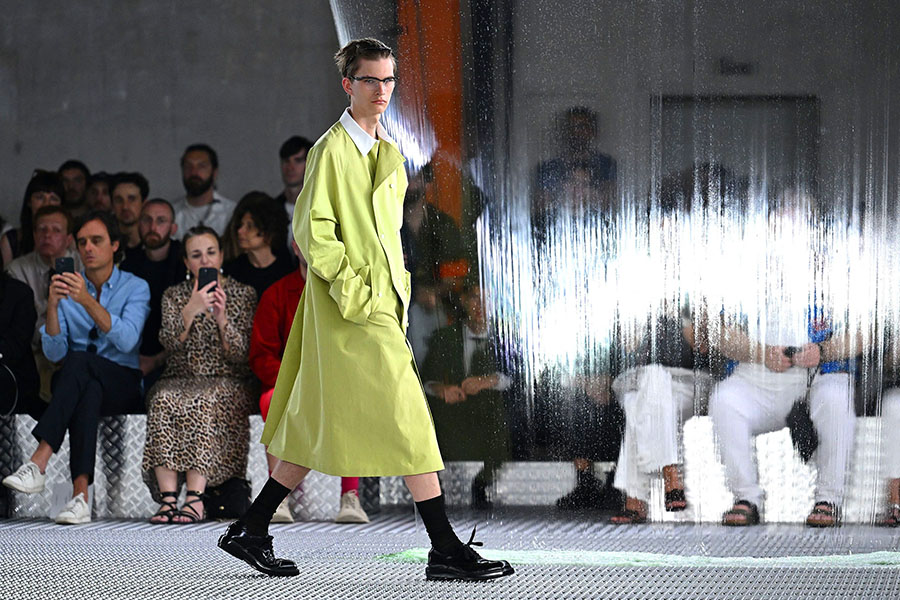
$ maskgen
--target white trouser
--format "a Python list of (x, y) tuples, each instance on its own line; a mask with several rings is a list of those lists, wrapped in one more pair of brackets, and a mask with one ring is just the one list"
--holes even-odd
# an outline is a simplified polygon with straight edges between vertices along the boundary
[[(736, 500), (747, 500), (761, 506), (764, 495), (759, 483), (753, 457), (753, 436), (786, 428), (786, 418), (794, 402), (805, 395), (808, 377), (808, 370), (796, 367), (782, 373), (776, 373), (759, 364), (742, 364), (735, 369), (732, 376), (719, 384), (711, 395), (709, 412), (729, 486)], [(851, 377), (847, 373), (817, 374), (813, 381), (810, 396), (810, 413), (819, 441), (815, 457), (817, 469), (816, 500), (842, 504), (844, 485), (855, 428), (855, 415), (852, 403)]]
[(881, 449), (883, 464), (883, 474), (890, 479), (900, 478), (900, 388), (892, 388), (884, 392), (882, 399), (882, 442)]
[(617, 464), (614, 485), (631, 497), (649, 502), (651, 475), (666, 466), (680, 463), (680, 435), (683, 422), (694, 414), (695, 390), (704, 396), (709, 386), (709, 374), (685, 369), (650, 365), (628, 370), (616, 378), (612, 386), (626, 414), (626, 426)]

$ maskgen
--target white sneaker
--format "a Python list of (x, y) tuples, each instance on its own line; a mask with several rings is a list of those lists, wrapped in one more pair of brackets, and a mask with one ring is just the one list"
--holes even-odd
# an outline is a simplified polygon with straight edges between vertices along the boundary
[(20, 466), (14, 473), (4, 478), (2, 482), (4, 486), (27, 494), (42, 492), (45, 486), (46, 475), (41, 473), (39, 467), (34, 463), (29, 461)]
[(55, 519), (55, 522), (59, 524), (76, 524), (89, 523), (91, 520), (91, 510), (83, 493), (76, 496), (69, 501)]
[(270, 522), (273, 523), (293, 523), (294, 519), (290, 510), (289, 503), (289, 497), (286, 497), (279, 505)]
[(345, 493), (341, 496), (340, 510), (335, 519), (335, 523), (368, 523), (369, 519), (361, 505), (357, 492), (352, 490)]

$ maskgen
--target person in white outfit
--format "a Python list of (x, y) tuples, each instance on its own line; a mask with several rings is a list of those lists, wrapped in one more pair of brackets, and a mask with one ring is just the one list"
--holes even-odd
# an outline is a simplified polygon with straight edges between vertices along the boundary
[(704, 331), (696, 331), (687, 308), (679, 319), (661, 317), (655, 324), (655, 336), (646, 335), (635, 354), (642, 365), (627, 370), (616, 378), (612, 387), (626, 414), (625, 430), (616, 468), (614, 486), (626, 494), (624, 510), (609, 519), (612, 524), (634, 524), (646, 522), (652, 477), (659, 472), (663, 473), (666, 511), (683, 511), (687, 506), (679, 465), (681, 461), (681, 429), (684, 421), (695, 414), (695, 408), (708, 397), (710, 378), (708, 367), (708, 345)]
[(887, 526), (894, 527), (900, 526), (900, 463), (897, 459), (897, 450), (900, 446), (900, 388), (896, 387), (884, 392), (882, 399), (882, 456), (884, 460), (883, 473), (888, 477), (889, 511), (882, 524)]

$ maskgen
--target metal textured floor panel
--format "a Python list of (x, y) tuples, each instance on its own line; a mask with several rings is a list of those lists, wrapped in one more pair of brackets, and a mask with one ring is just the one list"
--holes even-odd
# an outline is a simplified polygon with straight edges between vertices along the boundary
[[(92, 600), (162, 598), (169, 600), (318, 598), (439, 599), (502, 598), (766, 598), (900, 598), (900, 569), (891, 567), (669, 567), (594, 567), (529, 564), (517, 565), (517, 574), (503, 580), (480, 583), (426, 582), (421, 564), (388, 562), (379, 556), (427, 545), (425, 532), (409, 509), (383, 511), (368, 525), (341, 525), (319, 522), (272, 526), (277, 552), (299, 562), (301, 577), (268, 579), (217, 549), (214, 544), (226, 524), (208, 523), (186, 526), (153, 526), (137, 521), (98, 521), (84, 526), (57, 526), (45, 520), (0, 520), (0, 599), (40, 600), (88, 598)], [(478, 538), (495, 550), (582, 550), (612, 552), (643, 552), (702, 557), (846, 556), (881, 551), (900, 552), (900, 531), (852, 524), (835, 530), (811, 530), (796, 525), (772, 525), (736, 530), (713, 525), (660, 524), (630, 527), (607, 526), (602, 514), (571, 516), (543, 509), (508, 509), (488, 517), (460, 511), (451, 515), (460, 534), (478, 523)]]

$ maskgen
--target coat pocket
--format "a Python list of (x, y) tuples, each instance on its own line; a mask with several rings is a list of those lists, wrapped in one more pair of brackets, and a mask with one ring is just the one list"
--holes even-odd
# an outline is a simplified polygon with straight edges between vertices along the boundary
[(368, 265), (364, 265), (357, 270), (355, 275), (347, 279), (337, 279), (329, 286), (329, 294), (336, 303), (343, 318), (358, 324), (364, 324), (372, 311), (374, 295), (371, 283), (371, 270)]

